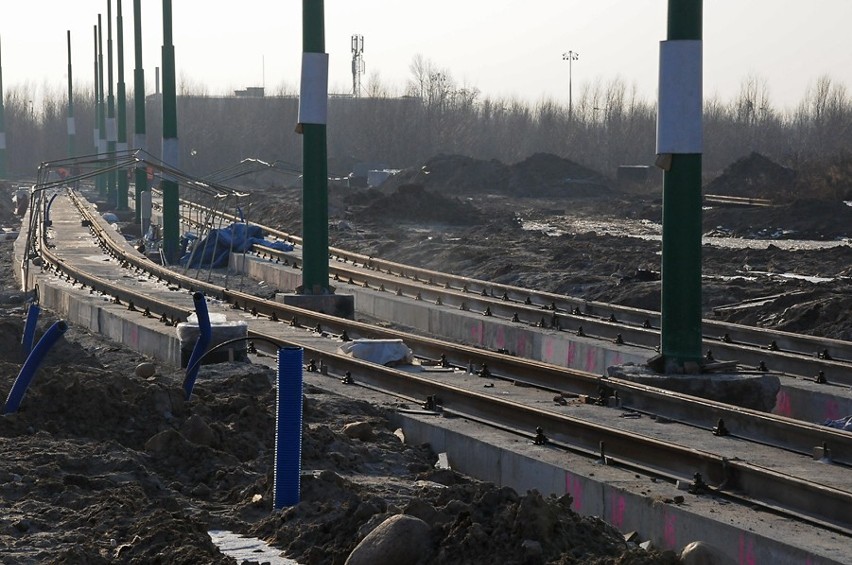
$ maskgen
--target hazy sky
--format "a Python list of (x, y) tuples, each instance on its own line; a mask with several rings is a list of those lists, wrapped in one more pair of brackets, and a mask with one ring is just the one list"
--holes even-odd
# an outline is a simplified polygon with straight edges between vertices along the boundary
[[(330, 55), (330, 90), (347, 93), (351, 88), (350, 35), (361, 34), (365, 39), (366, 83), (377, 74), (382, 82), (401, 93), (410, 75), (409, 66), (415, 53), (450, 71), (454, 78), (491, 96), (513, 96), (532, 102), (545, 98), (567, 99), (570, 66), (561, 56), (570, 49), (580, 54), (572, 65), (575, 101), (584, 84), (621, 78), (651, 101), (656, 98), (659, 41), (665, 39), (667, 0), (431, 0), (424, 2), (397, 0), (326, 0), (326, 50)], [(852, 88), (852, 38), (847, 31), (852, 19), (852, 0), (704, 0), (705, 96), (720, 95), (724, 101), (735, 97), (745, 77), (752, 75), (766, 80), (774, 106), (793, 107), (821, 74)], [(297, 90), (301, 51), (301, 1), (243, 0), (237, 1), (173, 0), (176, 61), (179, 84), (204, 85), (209, 94), (221, 94), (250, 85)], [(74, 82), (84, 89), (93, 84), (93, 28), (101, 12), (106, 26), (107, 0), (0, 0), (0, 31), (4, 90), (26, 85), (36, 90), (35, 98), (47, 91), (64, 93), (67, 77), (66, 30), (71, 30)], [(162, 1), (143, 0), (144, 65), (149, 93), (154, 89), (154, 68), (161, 65)], [(134, 62), (132, 0), (123, 0), (126, 82), (131, 90)], [(113, 0), (113, 17), (117, 12), (117, 0)]]

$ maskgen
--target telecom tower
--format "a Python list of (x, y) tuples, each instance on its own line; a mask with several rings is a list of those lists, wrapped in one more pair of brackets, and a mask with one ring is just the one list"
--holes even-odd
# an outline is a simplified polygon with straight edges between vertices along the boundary
[(364, 43), (363, 35), (353, 35), (351, 39), (352, 65), (353, 85), (353, 97), (358, 98), (361, 93), (361, 77), (365, 70), (365, 64), (363, 59)]

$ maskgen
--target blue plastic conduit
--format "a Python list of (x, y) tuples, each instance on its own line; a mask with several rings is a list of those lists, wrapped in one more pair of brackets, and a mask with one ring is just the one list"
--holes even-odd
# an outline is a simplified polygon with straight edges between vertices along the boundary
[(302, 371), (303, 349), (296, 347), (278, 349), (278, 375), (276, 406), (276, 427), (274, 485), (274, 508), (278, 509), (298, 504), (300, 499), (301, 450), (302, 440), (302, 391), (303, 375)]
[(14, 382), (4, 405), (3, 414), (13, 413), (17, 411), (37, 369), (38, 369), (46, 354), (58, 340), (68, 329), (67, 323), (63, 320), (59, 320), (52, 325), (39, 341), (26, 360)]
[(33, 348), (34, 337), (38, 319), (40, 314), (40, 306), (36, 301), (29, 304), (23, 335), (22, 336), (22, 358), (25, 359), (29, 356)]
[(44, 224), (47, 228), (52, 225), (50, 218), (50, 210), (52, 205), (54, 201), (58, 195), (58, 193), (54, 193), (50, 199), (45, 209), (44, 220), (45, 220)]
[(211, 341), (212, 331), (204, 293), (196, 292), (193, 297), (199, 328), (199, 337), (194, 347), (187, 365), (187, 369), (183, 385), (186, 400), (190, 399), (200, 365), (199, 361), (206, 351)]

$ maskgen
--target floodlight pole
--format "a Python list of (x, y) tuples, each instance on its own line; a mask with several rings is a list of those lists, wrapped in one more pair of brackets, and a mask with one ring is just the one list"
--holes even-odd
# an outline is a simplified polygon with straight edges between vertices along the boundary
[[(134, 29), (135, 57), (134, 80), (134, 115), (135, 119), (134, 136), (134, 150), (144, 150), (146, 146), (145, 84), (142, 54), (141, 0), (134, 0)], [(138, 162), (135, 171), (135, 220), (137, 224), (141, 224), (142, 210), (142, 192), (147, 190), (147, 181), (144, 163)]]
[[(179, 149), (177, 128), (175, 61), (172, 27), (172, 0), (163, 0), (163, 29), (164, 37), (162, 49), (163, 85), (162, 100), (163, 122), (162, 160), (165, 165), (175, 169), (179, 168)], [(161, 185), (162, 189), (163, 229), (163, 251), (167, 264), (177, 263), (179, 248), (179, 188), (177, 179), (172, 175), (164, 171)]]
[[(124, 72), (124, 45), (122, 1), (117, 0), (117, 39), (118, 45), (117, 49), (118, 61), (117, 66), (118, 72), (117, 95), (117, 144), (116, 149), (120, 152), (126, 152), (128, 148), (127, 138), (126, 91)], [(118, 170), (117, 187), (117, 210), (128, 210), (128, 196), (129, 182), (126, 169)]]
[(668, 40), (661, 45), (658, 124), (657, 131), (657, 165), (664, 169), (663, 192), (663, 210), (661, 316), (661, 350), (665, 372), (681, 372), (700, 365), (702, 357), (702, 327), (701, 256), (702, 228), (701, 183), (703, 143), (702, 118), (702, 0), (668, 0)]
[(328, 241), (328, 198), (327, 141), (328, 56), (325, 52), (324, 29), (324, 0), (303, 0), (303, 54), (300, 93), (299, 120), (297, 131), (303, 134), (303, 273), (300, 293), (314, 295), (329, 294)]
[(563, 60), (567, 60), (569, 63), (569, 121), (573, 120), (573, 108), (572, 81), (572, 65), (574, 60), (578, 60), (579, 54), (576, 52), (570, 50), (563, 54)]

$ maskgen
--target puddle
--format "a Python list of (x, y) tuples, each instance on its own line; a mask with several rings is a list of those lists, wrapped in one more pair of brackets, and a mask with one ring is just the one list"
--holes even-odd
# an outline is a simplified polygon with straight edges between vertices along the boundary
[(297, 561), (285, 558), (280, 556), (281, 551), (271, 547), (260, 539), (247, 537), (225, 530), (211, 530), (207, 532), (214, 544), (218, 546), (222, 553), (235, 559), (239, 563), (245, 561), (263, 563), (268, 563), (272, 565), (300, 565)]

